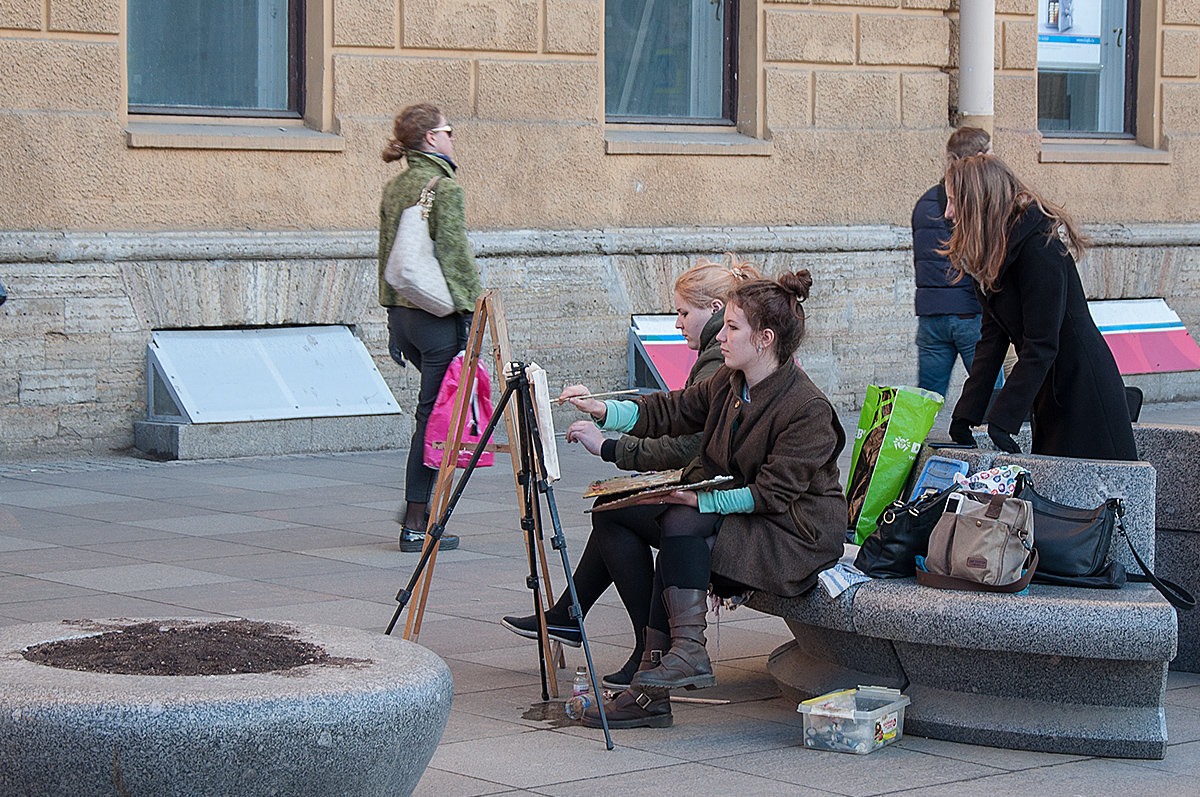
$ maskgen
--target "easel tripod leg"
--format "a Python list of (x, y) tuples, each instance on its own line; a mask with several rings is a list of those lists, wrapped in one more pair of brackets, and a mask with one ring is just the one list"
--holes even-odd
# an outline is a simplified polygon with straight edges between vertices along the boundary
[[(421, 599), (414, 607), (423, 611), (424, 598), (432, 578), (432, 568), (433, 558), (436, 554), (437, 544), (456, 505), (485, 448), (486, 444), (499, 420), (503, 415), (504, 409), (514, 390), (513, 386), (509, 385), (497, 403), (486, 428), (444, 511), (430, 530), (420, 559), (406, 587), (399, 591), (396, 597), (398, 605), (384, 634), (391, 634), (400, 615), (411, 598), (415, 587), (428, 563), (431, 568), (426, 578), (421, 591)], [(410, 616), (407, 631), (411, 630), (414, 624), (412, 615)], [(419, 630), (421, 617), (417, 616), (415, 626)]]
[(603, 699), (583, 621), (583, 613), (579, 603), (570, 563), (566, 553), (566, 541), (563, 535), (552, 488), (547, 478), (542, 454), (543, 450), (531, 396), (526, 378), (517, 405), (522, 422), (521, 435), (528, 436), (529, 444), (535, 455), (530, 461), (535, 463), (537, 477), (536, 484), (537, 491), (545, 495), (554, 535), (551, 539), (552, 547), (559, 551), (571, 604), (570, 611), (572, 617), (576, 619), (581, 633), (581, 645), (585, 655), (592, 689), (604, 733), (607, 749), (612, 750), (613, 746)]

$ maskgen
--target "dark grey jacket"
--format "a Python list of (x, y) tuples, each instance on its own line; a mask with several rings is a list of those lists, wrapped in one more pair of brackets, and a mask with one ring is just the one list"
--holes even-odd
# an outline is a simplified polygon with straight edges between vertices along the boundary
[(916, 203), (911, 218), (914, 267), (916, 289), (914, 299), (916, 316), (943, 315), (976, 315), (980, 313), (980, 306), (975, 296), (973, 280), (965, 274), (955, 283), (953, 269), (947, 257), (936, 252), (947, 244), (952, 231), (944, 215), (948, 203), (943, 182), (927, 190)]

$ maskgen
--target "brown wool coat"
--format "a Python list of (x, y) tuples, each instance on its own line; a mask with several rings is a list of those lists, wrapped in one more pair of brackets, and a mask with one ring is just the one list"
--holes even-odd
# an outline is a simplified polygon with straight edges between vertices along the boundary
[(684, 476), (689, 483), (718, 475), (733, 475), (732, 487), (749, 486), (755, 506), (754, 513), (725, 515), (712, 554), (712, 572), (759, 590), (786, 597), (798, 596), (813, 586), (817, 572), (833, 565), (842, 556), (847, 510), (836, 461), (845, 444), (845, 435), (833, 406), (800, 367), (790, 361), (752, 389), (749, 402), (743, 400), (744, 374), (723, 366), (711, 378), (683, 390), (638, 398), (639, 417), (630, 433), (644, 438), (703, 431), (701, 455)]

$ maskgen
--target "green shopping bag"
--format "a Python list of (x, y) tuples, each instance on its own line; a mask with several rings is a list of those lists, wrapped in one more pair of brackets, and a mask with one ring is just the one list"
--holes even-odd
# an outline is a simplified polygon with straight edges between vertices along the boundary
[(893, 501), (897, 499), (917, 456), (920, 446), (931, 428), (944, 400), (940, 394), (912, 387), (892, 387), (869, 385), (867, 391), (856, 434), (847, 486), (848, 514), (848, 528), (855, 530), (855, 542), (860, 545), (875, 529), (878, 516)]

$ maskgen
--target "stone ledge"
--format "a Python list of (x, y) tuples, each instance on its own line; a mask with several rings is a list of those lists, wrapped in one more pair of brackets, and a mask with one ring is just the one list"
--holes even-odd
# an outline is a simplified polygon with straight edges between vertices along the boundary
[(1172, 152), (1150, 148), (1127, 140), (1044, 139), (1038, 160), (1043, 163), (1119, 163), (1168, 165), (1172, 163)]
[[(1200, 593), (1200, 501), (1195, 488), (1198, 465), (1195, 454), (1200, 443), (1200, 427), (1182, 425), (1138, 423), (1134, 425), (1134, 433), (1140, 455), (1155, 467), (1158, 479), (1156, 517), (1156, 572), (1158, 576), (1175, 582), (1195, 594)], [(1194, 610), (1178, 613), (1178, 654), (1171, 664), (1171, 669), (1187, 672), (1200, 672), (1200, 615)]]
[(741, 134), (733, 130), (717, 132), (704, 132), (678, 129), (674, 130), (618, 130), (610, 129), (605, 131), (606, 153), (610, 155), (635, 154), (727, 156), (770, 156), (773, 152), (773, 142)]
[[(377, 258), (377, 230), (344, 230), (232, 232), (216, 231), (108, 232), (0, 231), (0, 263), (265, 260), (372, 259)], [(512, 230), (472, 231), (469, 236), (478, 257), (651, 253), (656, 254), (725, 251), (766, 252), (881, 251), (911, 249), (910, 228), (894, 225), (760, 226), (727, 227), (605, 228), (573, 230)], [(1200, 246), (1200, 223), (1091, 224), (1083, 228), (1095, 247), (1121, 247)]]
[(198, 121), (151, 122), (129, 121), (125, 130), (127, 146), (131, 148), (154, 148), (177, 149), (304, 151), (340, 152), (345, 149), (345, 139), (337, 134), (319, 132), (283, 119), (278, 124), (226, 123)]
[(322, 452), (366, 451), (407, 447), (411, 436), (411, 418), (405, 414), (294, 419), (227, 423), (195, 424), (143, 421), (134, 421), (134, 444), (139, 451), (173, 460), (184, 460)]
[(833, 600), (819, 586), (800, 598), (784, 599), (757, 592), (748, 606), (783, 618), (796, 638), (770, 653), (767, 669), (788, 699), (801, 700), (860, 682), (900, 688), (912, 698), (905, 725), (915, 734), (953, 741), (1058, 753), (1160, 759), (1166, 752), (1166, 733), (1162, 718), (1167, 664), (1177, 651), (1175, 611), (1149, 584), (1131, 584), (1119, 591), (1085, 590), (1033, 585), (1026, 596), (927, 589), (911, 578), (879, 580), (857, 585)]
[[(1173, 609), (1151, 585), (1131, 584), (1117, 590), (1068, 588), (1036, 584), (1030, 585), (1028, 594), (1018, 597), (1020, 609), (1015, 611), (1012, 595), (931, 589), (918, 584), (914, 578), (900, 579), (876, 579), (860, 586), (852, 601), (856, 633), (916, 644), (1052, 656), (1065, 655), (1108, 660), (1164, 662), (1175, 656), (1177, 641)], [(1120, 634), (1113, 634), (1115, 618), (1120, 618)]]

